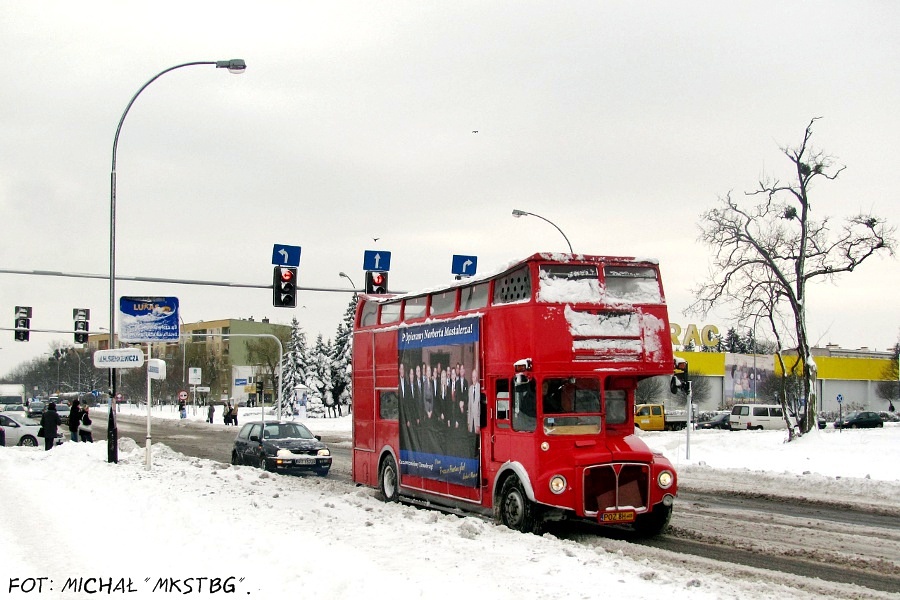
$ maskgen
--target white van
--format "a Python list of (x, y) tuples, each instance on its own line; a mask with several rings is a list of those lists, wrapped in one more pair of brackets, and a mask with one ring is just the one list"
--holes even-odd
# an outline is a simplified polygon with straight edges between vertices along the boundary
[(759, 404), (735, 404), (729, 418), (729, 423), (732, 430), (786, 429), (786, 425), (781, 405)]

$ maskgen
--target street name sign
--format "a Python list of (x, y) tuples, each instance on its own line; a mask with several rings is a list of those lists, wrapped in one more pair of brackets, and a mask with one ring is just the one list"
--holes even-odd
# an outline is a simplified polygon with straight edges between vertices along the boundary
[(121, 349), (98, 350), (94, 352), (93, 357), (94, 366), (101, 369), (134, 368), (142, 367), (144, 363), (144, 355), (142, 350), (138, 348), (119, 348)]

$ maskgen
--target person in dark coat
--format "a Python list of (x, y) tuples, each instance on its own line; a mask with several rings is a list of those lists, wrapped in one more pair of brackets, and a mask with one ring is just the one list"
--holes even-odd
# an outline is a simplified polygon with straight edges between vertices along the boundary
[(58, 429), (61, 424), (61, 419), (56, 409), (56, 403), (50, 402), (42, 415), (40, 423), (43, 430), (43, 434), (45, 445), (45, 450), (48, 451), (53, 447), (54, 441), (58, 434)]
[(72, 403), (68, 419), (68, 427), (70, 431), (72, 441), (76, 443), (79, 439), (78, 432), (82, 413), (79, 400), (75, 399)]
[(86, 404), (81, 412), (81, 417), (78, 430), (81, 443), (82, 442), (93, 442), (92, 431), (92, 421), (89, 416), (89, 409)]

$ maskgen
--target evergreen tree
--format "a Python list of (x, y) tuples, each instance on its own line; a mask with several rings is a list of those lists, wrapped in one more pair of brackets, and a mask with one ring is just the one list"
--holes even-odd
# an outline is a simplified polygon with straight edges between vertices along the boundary
[(730, 327), (727, 332), (725, 337), (721, 343), (723, 352), (730, 353), (744, 353), (744, 349), (743, 342), (740, 335), (739, 335), (734, 327)]
[(331, 389), (332, 389), (330, 368), (331, 360), (330, 342), (326, 342), (321, 334), (319, 334), (310, 355), (307, 384), (311, 389), (314, 395), (321, 399), (326, 408), (326, 414), (334, 405), (331, 395)]
[(291, 324), (291, 333), (286, 350), (282, 374), (282, 395), (287, 405), (282, 408), (282, 414), (288, 415), (292, 413), (291, 406), (295, 398), (295, 388), (300, 385), (307, 385), (308, 375), (308, 351), (306, 345), (306, 337), (295, 316)]
[(755, 333), (752, 329), (748, 329), (746, 335), (742, 341), (746, 353), (757, 354), (757, 341), (755, 337)]
[(330, 366), (330, 371), (332, 386), (331, 394), (337, 408), (339, 417), (343, 412), (342, 406), (351, 406), (352, 390), (352, 330), (358, 298), (355, 293), (344, 314), (343, 320), (338, 326), (333, 345)]

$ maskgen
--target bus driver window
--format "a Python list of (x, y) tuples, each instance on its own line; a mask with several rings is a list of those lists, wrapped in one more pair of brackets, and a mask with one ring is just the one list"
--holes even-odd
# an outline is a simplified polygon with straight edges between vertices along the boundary
[(514, 402), (512, 420), (512, 429), (518, 431), (526, 431), (531, 432), (535, 430), (537, 413), (536, 408), (536, 386), (534, 378), (529, 378), (526, 382), (520, 383), (517, 382), (514, 387)]

